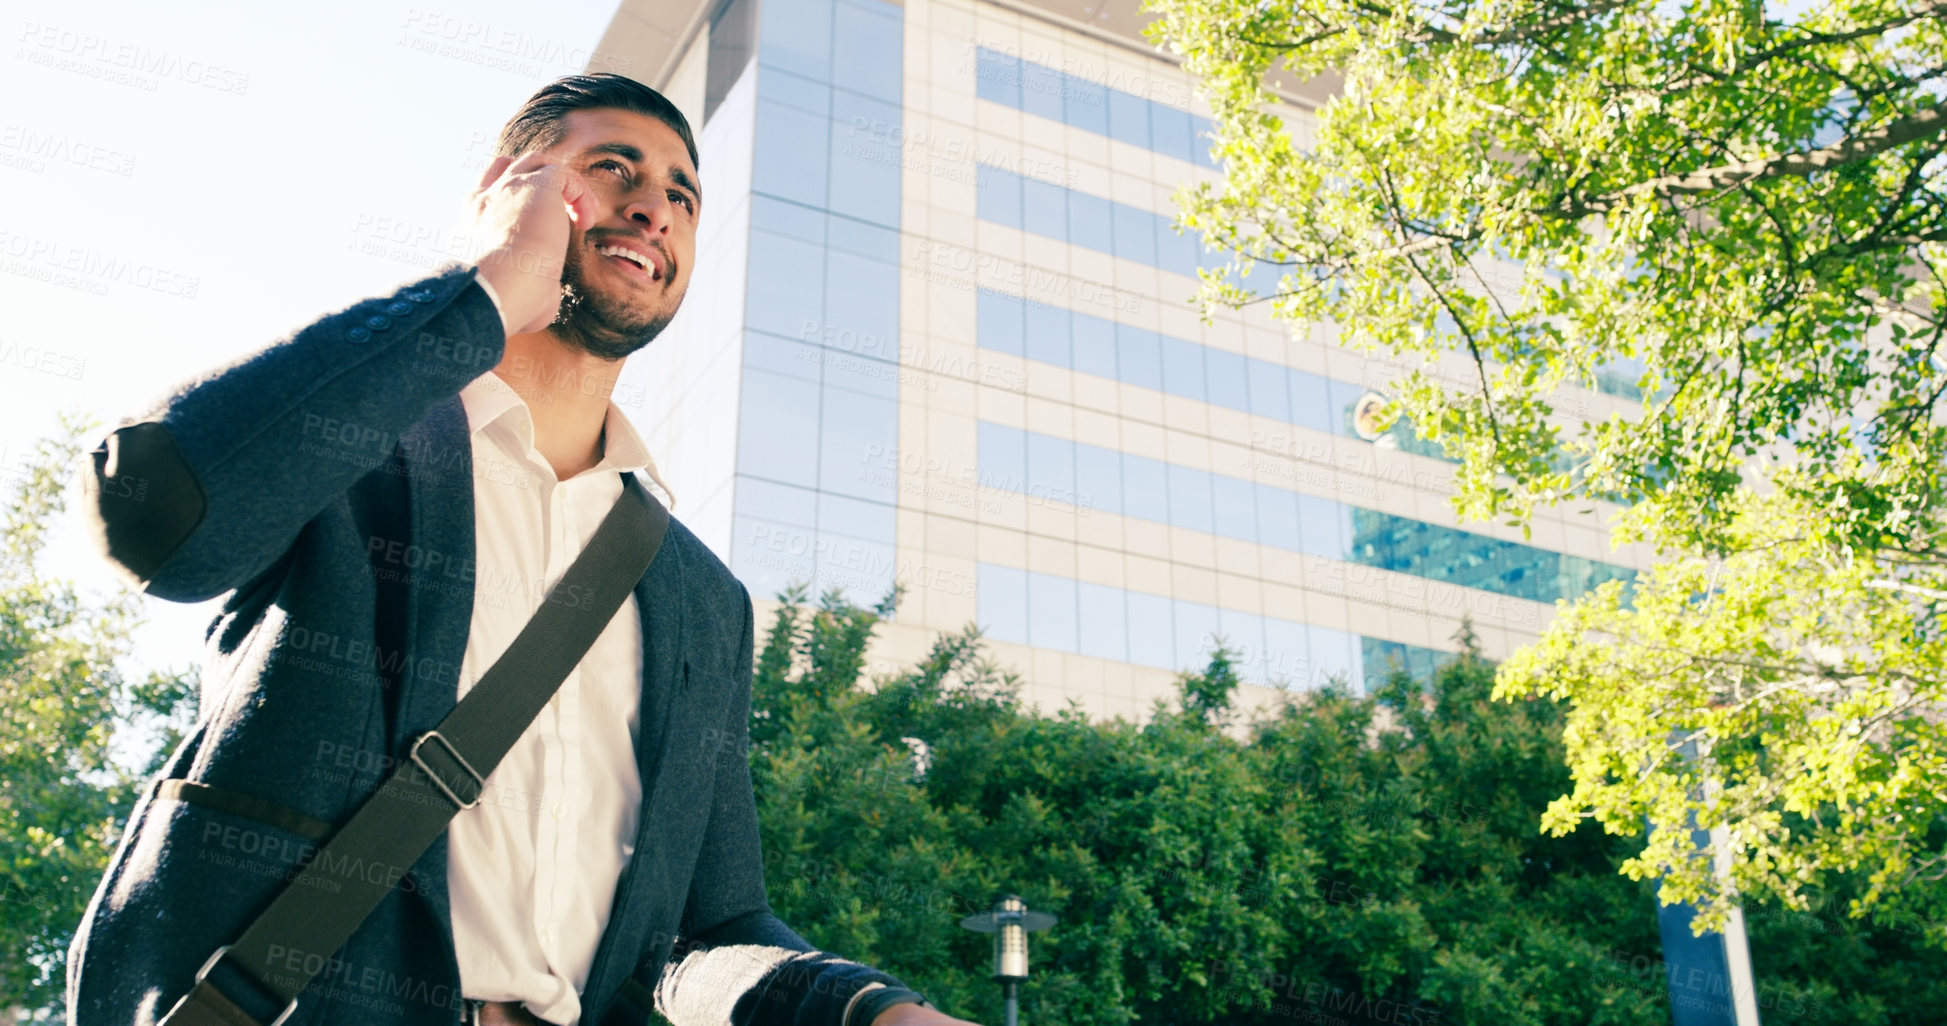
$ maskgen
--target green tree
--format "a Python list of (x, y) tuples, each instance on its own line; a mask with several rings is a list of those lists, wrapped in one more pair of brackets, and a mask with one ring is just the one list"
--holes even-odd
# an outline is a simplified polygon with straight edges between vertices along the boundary
[[(1557, 837), (1534, 829), (1545, 805), (1568, 785), (1562, 704), (1543, 698), (1493, 702), (1494, 671), (1464, 634), (1461, 655), (1423, 682), (1399, 673), (1370, 697), (1339, 687), (1301, 694), (1253, 719), (1232, 712), (1237, 680), (1226, 651), (1180, 679), (1175, 703), (1157, 703), (1143, 723), (1090, 721), (1074, 708), (1044, 715), (1018, 702), (1015, 678), (986, 660), (975, 629), (942, 637), (914, 668), (862, 682), (866, 643), (897, 595), (869, 611), (828, 593), (814, 606), (788, 591), (757, 661), (752, 754), (771, 905), (815, 944), (888, 968), (962, 1018), (999, 1021), (988, 939), (955, 925), (1009, 891), (1062, 920), (1032, 938), (1033, 976), (1022, 992), (1028, 1022), (1287, 1025), (1295, 1018), (1394, 1023), (1665, 1024), (1671, 1019), (1650, 884), (1618, 875), (1631, 843), (1588, 823)], [(1946, 994), (1947, 965), (1913, 921), (1862, 923), (1835, 914), (1849, 896), (1835, 892), (1814, 913), (1753, 905), (1753, 946), (1767, 1022), (1928, 1023)]]
[[(1183, 191), (1184, 225), (1232, 255), (1230, 274), (1205, 273), (1206, 304), (1267, 303), (1293, 325), (1331, 319), (1347, 342), (1404, 367), (1383, 418), (1403, 417), (1457, 460), (1455, 505), (1461, 516), (1525, 524), (1536, 508), (1563, 503), (1610, 513), (1617, 541), (1649, 543), (1663, 561), (1626, 595), (1606, 585), (1561, 614), (1543, 641), (1500, 668), (1500, 694), (1566, 698), (1572, 786), (1545, 818), (1557, 833), (1589, 818), (1626, 835), (1657, 826), (1625, 871), (1664, 879), (1663, 897), (1702, 902), (1701, 929), (1747, 898), (1768, 895), (1802, 908), (1837, 874), (1856, 879), (1854, 913), (1886, 901), (1941, 922), (1947, 744), (1939, 711), (1947, 686), (1940, 622), (1947, 595), (1947, 420), (1943, 420), (1947, 137), (1947, 1), (1837, 0), (1782, 6), (1746, 0), (1425, 0), (1151, 0), (1154, 37), (1180, 52), (1213, 106), (1223, 179)], [(1333, 95), (1299, 132), (1270, 109), (1269, 75), (1322, 82)], [(1721, 881), (1685, 823), (1727, 827), (1733, 868)], [(1604, 404), (1592, 391), (1624, 391), (1640, 402)]]
[(62, 1000), (65, 951), (119, 837), (120, 831), (142, 784), (179, 740), (195, 707), (195, 674), (150, 672), (134, 681), (118, 668), (130, 653), (130, 633), (138, 621), (139, 596), (125, 587), (101, 602), (79, 595), (71, 583), (44, 577), (38, 568), (48, 534), (65, 506), (63, 469), (75, 466), (92, 424), (66, 417), (60, 438), (40, 441), (31, 457), (14, 467), (0, 550), (0, 1008), (58, 1008)]

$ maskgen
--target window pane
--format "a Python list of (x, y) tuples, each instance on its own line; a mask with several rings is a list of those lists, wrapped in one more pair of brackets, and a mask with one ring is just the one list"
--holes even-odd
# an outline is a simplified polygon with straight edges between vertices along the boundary
[(1177, 669), (1174, 655), (1171, 601), (1167, 598), (1130, 590), (1126, 595), (1129, 618), (1128, 648), (1130, 663), (1172, 670)]
[(817, 496), (819, 587), (840, 586), (856, 601), (871, 604), (886, 596), (892, 582), (895, 556), (893, 544), (897, 513), (893, 506), (824, 493)]
[(1073, 349), (1073, 367), (1076, 371), (1114, 380), (1116, 376), (1116, 358), (1115, 325), (1107, 320), (1075, 311), (1072, 318)]
[(1299, 523), (1298, 498), (1296, 493), (1273, 485), (1259, 484), (1254, 487), (1254, 496), (1256, 500), (1258, 537), (1261, 544), (1290, 551), (1301, 551)]
[(1124, 590), (1085, 582), (1078, 582), (1079, 623), (1078, 628), (1078, 650), (1083, 655), (1117, 661), (1129, 661), (1127, 642), (1127, 611)]
[(760, 59), (762, 63), (827, 82), (830, 74), (830, 42), (833, 13), (833, 0), (765, 0), (759, 18), (761, 37)]
[(845, 216), (826, 216), (827, 242), (833, 249), (895, 265), (901, 262), (900, 236), (895, 227), (877, 225)]
[(749, 368), (745, 372), (740, 412), (738, 470), (775, 481), (807, 487), (816, 486), (819, 386), (813, 382)]
[(1068, 578), (1031, 572), (1028, 576), (1029, 598), (1029, 635), (1031, 644), (1067, 652), (1079, 651), (1077, 623), (1078, 616), (1076, 582)]
[[(1241, 412), (1249, 412), (1251, 408), (1245, 370), (1245, 360), (1242, 355), (1210, 347), (1203, 347), (1210, 403)], [(1283, 375), (1278, 375), (1282, 384)]]
[(1192, 161), (1190, 116), (1185, 112), (1160, 104), (1151, 104), (1149, 112), (1153, 147), (1159, 153), (1185, 161)]
[(1023, 304), (1020, 298), (1004, 293), (982, 289), (977, 292), (977, 317), (976, 334), (978, 346), (1017, 356), (1022, 354), (1023, 318)]
[(751, 224), (755, 228), (822, 246), (826, 241), (826, 227), (827, 215), (815, 208), (762, 195), (753, 195), (751, 202)]
[(1357, 691), (1363, 691), (1363, 674), (1355, 637), (1345, 632), (1316, 626), (1307, 626), (1314, 679), (1322, 682), (1336, 678)]
[(1203, 533), (1210, 533), (1213, 527), (1211, 474), (1177, 464), (1167, 464), (1170, 500), (1168, 524)]
[(746, 333), (745, 346), (743, 357), (745, 368), (761, 369), (815, 383), (822, 380), (821, 366), (825, 352), (821, 347), (803, 342), (780, 339), (763, 332), (751, 331)]
[(1288, 375), (1283, 367), (1252, 358), (1248, 362), (1249, 369), (1250, 413), (1287, 423), (1292, 422), (1288, 384)]
[(1178, 600), (1174, 602), (1176, 669), (1202, 671), (1207, 665), (1210, 652), (1214, 650), (1216, 637), (1221, 628), (1215, 607), (1198, 603)]
[(1160, 339), (1156, 333), (1124, 324), (1116, 324), (1117, 367), (1119, 380), (1143, 387), (1161, 390)]
[(894, 401), (898, 398), (898, 365), (892, 361), (878, 359), (833, 347), (812, 351), (823, 360), (823, 381), (826, 385)]
[(1257, 542), (1255, 488), (1250, 482), (1226, 475), (1212, 474), (1214, 512), (1213, 516), (1215, 533), (1221, 536), (1252, 543)]
[(1300, 494), (1298, 499), (1302, 551), (1325, 558), (1346, 560), (1350, 557), (1351, 531), (1349, 510), (1342, 504), (1326, 498)]
[(746, 315), (748, 327), (789, 338), (821, 337), (823, 324), (822, 305), (825, 248), (757, 230), (752, 230), (749, 260), (750, 281), (762, 282), (762, 287), (747, 290)]
[(1113, 450), (1086, 444), (1076, 443), (1076, 490), (1083, 508), (1115, 514), (1122, 513), (1121, 455)]
[(897, 104), (901, 97), (903, 38), (902, 17), (882, 9), (876, 10), (840, 0), (835, 11), (833, 85)]
[(901, 163), (899, 146), (889, 142), (882, 148), (868, 149), (846, 145), (859, 124), (883, 125), (885, 134), (900, 137), (901, 112), (898, 106), (839, 90), (834, 93), (834, 113), (828, 130), (832, 138), (828, 210), (896, 229), (900, 216)]
[(1166, 271), (1193, 279), (1197, 277), (1199, 243), (1197, 234), (1192, 232), (1177, 232), (1167, 219), (1159, 219), (1157, 243), (1158, 247), (1157, 266)]
[(1265, 666), (1269, 684), (1296, 688), (1308, 688), (1314, 686), (1311, 676), (1306, 625), (1286, 617), (1298, 615), (1299, 610), (1290, 610), (1265, 618)]
[(977, 615), (987, 637), (999, 641), (1026, 644), (1029, 638), (1027, 623), (1027, 575), (1025, 571), (981, 562), (978, 568), (977, 597)]
[(1156, 265), (1156, 216), (1147, 211), (1115, 202), (1112, 206), (1114, 222), (1114, 253), (1118, 257), (1151, 266)]
[[(893, 506), (874, 501), (868, 501), (830, 493), (818, 493), (815, 504), (820, 532), (826, 535), (846, 535), (884, 541), (890, 544), (896, 529), (897, 511)], [(874, 602), (881, 596), (873, 595)], [(896, 466), (896, 459), (890, 462)]]
[(1017, 108), (1021, 107), (1021, 77), (1020, 64), (1018, 60), (983, 47), (977, 50), (977, 94), (979, 98)]
[[(896, 265), (828, 249), (823, 256), (827, 266), (824, 322), (828, 346), (887, 360), (897, 359), (899, 275)], [(763, 279), (753, 278), (754, 292), (767, 288)]]
[(1022, 227), (1021, 216), (1021, 179), (1009, 171), (982, 164), (977, 166), (977, 214), (979, 218), (1018, 229)]
[(737, 515), (808, 528), (815, 527), (815, 491), (778, 484), (739, 473), (735, 486), (735, 505)]
[(894, 563), (895, 557), (889, 534), (869, 538), (821, 532), (814, 555), (817, 565), (816, 594), (835, 589), (854, 602), (865, 605), (876, 603), (890, 591), (895, 576)]
[(1333, 414), (1330, 408), (1326, 379), (1292, 367), (1287, 373), (1292, 406), (1293, 424), (1323, 432), (1333, 432)]
[(1023, 178), (1024, 224), (1037, 234), (1064, 240), (1068, 239), (1067, 218), (1067, 190), (1060, 186), (1029, 178)]
[(1069, 124), (1081, 129), (1103, 135), (1107, 135), (1106, 91), (1104, 87), (1078, 78), (1067, 77), (1064, 92), (1064, 120)]
[(828, 120), (831, 113), (831, 86), (822, 78), (812, 78), (766, 65), (758, 80), (757, 98), (760, 102), (767, 101), (812, 114), (823, 120)]
[(735, 576), (748, 587), (754, 598), (774, 598), (793, 582), (811, 583), (814, 578), (812, 532), (807, 528), (782, 524), (759, 518), (737, 516), (732, 519), (731, 564)]
[(756, 144), (752, 170), (754, 191), (784, 198), (813, 207), (825, 207), (827, 196), (828, 151), (831, 126), (830, 119), (770, 101), (758, 101), (756, 115)]
[(1072, 355), (1069, 335), (1070, 314), (1067, 309), (1030, 301), (1023, 304), (1025, 316), (1024, 351), (1025, 358), (1065, 368), (1072, 366)]
[(1056, 70), (1023, 60), (1020, 108), (1025, 112), (1057, 122), (1063, 121), (1063, 76)]
[(1224, 642), (1233, 654), (1233, 659), (1239, 678), (1247, 683), (1264, 684), (1268, 678), (1265, 663), (1265, 624), (1263, 616), (1232, 609), (1219, 609), (1219, 631)]
[(1113, 253), (1110, 204), (1108, 200), (1079, 191), (1068, 190), (1069, 220), (1067, 241), (1104, 253)]
[(1358, 400), (1366, 390), (1354, 383), (1335, 380), (1330, 380), (1328, 384), (1329, 394), (1329, 406), (1331, 413), (1334, 433), (1346, 437), (1357, 437), (1352, 427), (1352, 414)]
[(1124, 489), (1123, 510), (1126, 515), (1159, 523), (1169, 523), (1169, 483), (1165, 465), (1160, 461), (1128, 453), (1122, 453), (1122, 477)]
[(1171, 394), (1201, 402), (1206, 400), (1204, 373), (1204, 347), (1178, 338), (1160, 336), (1163, 389)]
[[(1399, 525), (1391, 518), (1374, 511), (1356, 508), (1349, 511), (1353, 530), (1350, 558), (1359, 563), (1385, 569), (1426, 574), (1429, 568), (1421, 560), (1421, 565), (1409, 565), (1413, 557), (1427, 555), (1426, 543), (1434, 540), (1424, 535), (1407, 541), (1404, 545), (1395, 544)], [(1448, 574), (1438, 574), (1439, 579), (1448, 579)], [(1454, 569), (1449, 560), (1448, 569)]]
[(1026, 434), (1020, 430), (982, 420), (977, 427), (977, 450), (978, 478), (981, 487), (1011, 492), (1023, 491), (1027, 477), (1026, 454)]
[(825, 491), (893, 504), (898, 500), (896, 482), (873, 476), (871, 468), (881, 463), (887, 453), (897, 451), (897, 400), (869, 396), (836, 387), (829, 383), (824, 386), (819, 484)]
[(1145, 148), (1149, 147), (1148, 101), (1119, 90), (1111, 89), (1107, 91), (1110, 137), (1126, 143)]
[(1027, 433), (1027, 494), (1034, 500), (1073, 503), (1075, 494), (1074, 467), (1074, 443), (1070, 440), (1039, 433)]

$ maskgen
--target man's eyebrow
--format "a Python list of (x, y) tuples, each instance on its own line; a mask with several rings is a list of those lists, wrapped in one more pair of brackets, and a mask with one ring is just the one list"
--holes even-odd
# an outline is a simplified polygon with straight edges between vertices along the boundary
[(621, 142), (606, 142), (590, 147), (587, 153), (608, 153), (620, 156), (632, 162), (640, 163), (643, 159), (642, 152), (634, 146)]

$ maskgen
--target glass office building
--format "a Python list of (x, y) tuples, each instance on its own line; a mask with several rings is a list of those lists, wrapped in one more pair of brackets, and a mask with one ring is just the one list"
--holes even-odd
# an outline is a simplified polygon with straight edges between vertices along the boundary
[[(705, 212), (689, 297), (669, 332), (632, 361), (626, 376), (649, 396), (636, 418), (677, 498), (676, 514), (724, 558), (762, 605), (793, 580), (872, 604), (900, 581), (906, 595), (873, 653), (880, 670), (910, 663), (939, 633), (979, 622), (996, 656), (1022, 673), (1028, 698), (1052, 706), (1077, 698), (1092, 714), (1139, 716), (1222, 638), (1238, 651), (1249, 702), (1337, 677), (1361, 683), (1396, 662), (1424, 670), (1468, 618), (1492, 659), (1535, 637), (1560, 599), (1644, 567), (1647, 553), (1611, 550), (1593, 517), (1545, 513), (1528, 536), (1497, 524), (1457, 523), (1450, 508), (1451, 464), (1405, 429), (1374, 433), (1362, 417), (1393, 372), (1339, 346), (1329, 323), (1296, 333), (1257, 311), (1221, 311), (1206, 325), (1191, 302), (1198, 269), (1222, 262), (1172, 225), (1176, 187), (1221, 174), (1209, 152), (1209, 123), (1186, 74), (1141, 38), (1139, 12), (1010, 0), (626, 0), (598, 49), (671, 97), (699, 128)], [(1570, 397), (1576, 414), (1600, 418), (1627, 399), (1591, 392)], [(1284, 114), (1302, 138), (1317, 99), (1294, 91)]]

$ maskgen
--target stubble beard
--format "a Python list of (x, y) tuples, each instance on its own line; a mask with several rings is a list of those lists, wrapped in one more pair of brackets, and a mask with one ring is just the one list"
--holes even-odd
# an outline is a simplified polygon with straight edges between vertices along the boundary
[(606, 361), (620, 361), (653, 341), (673, 318), (674, 310), (646, 315), (638, 314), (623, 301), (614, 300), (590, 288), (584, 279), (582, 250), (576, 246), (573, 257), (566, 262), (562, 279), (563, 296), (556, 318), (547, 329), (565, 343)]

